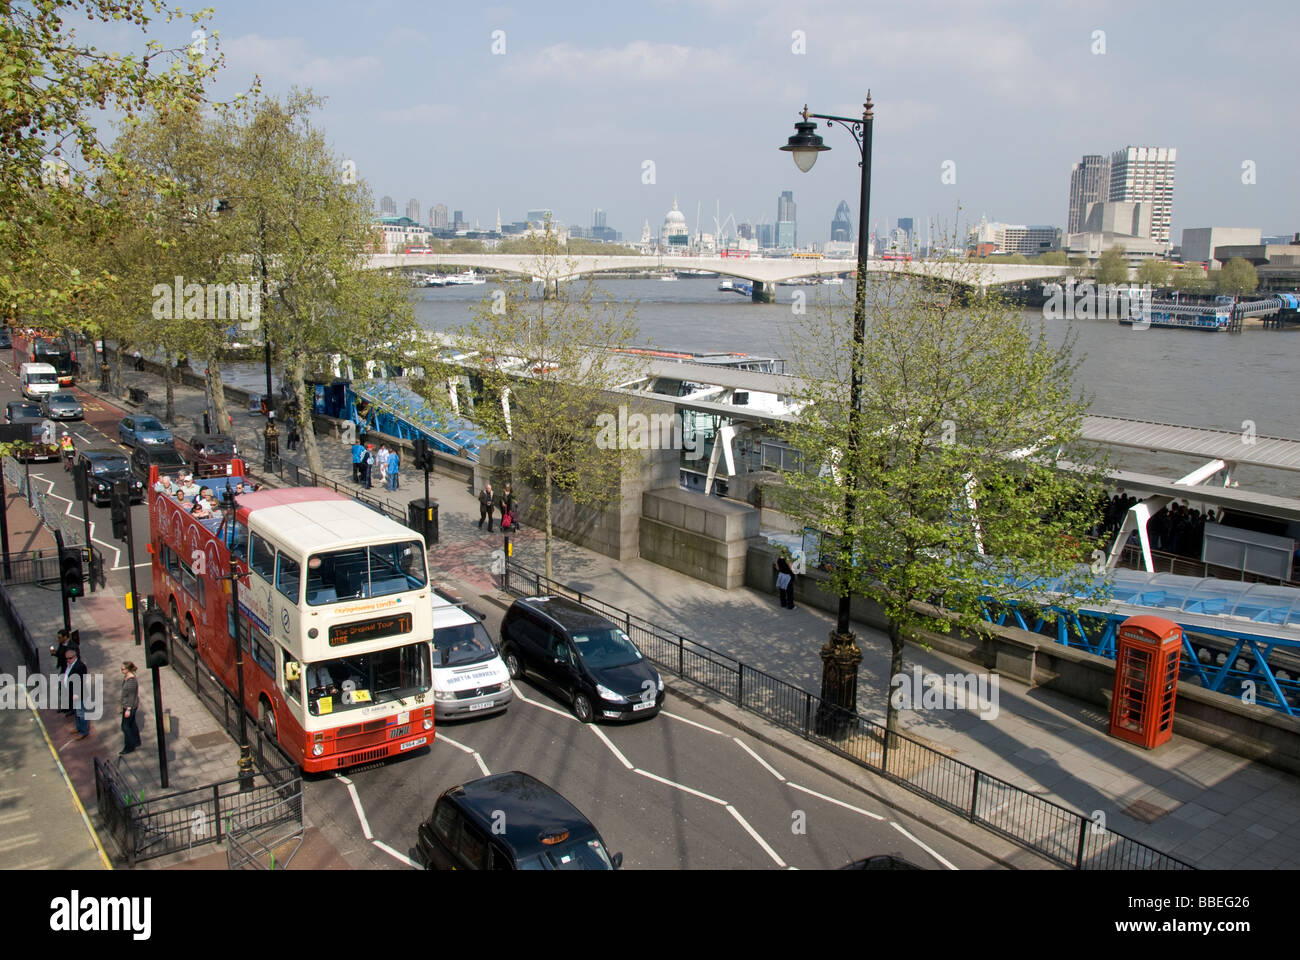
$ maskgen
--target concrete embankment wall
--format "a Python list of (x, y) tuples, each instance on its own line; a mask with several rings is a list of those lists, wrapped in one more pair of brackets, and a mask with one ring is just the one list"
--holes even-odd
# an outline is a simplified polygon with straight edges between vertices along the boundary
[[(1115, 676), (1115, 661), (1056, 643), (1047, 637), (1015, 628), (989, 624), (979, 635), (922, 633), (925, 643), (935, 650), (968, 661), (1031, 686), (1042, 686), (1101, 708), (1109, 715)], [(1250, 704), (1182, 680), (1178, 685), (1174, 730), (1176, 734), (1294, 774), (1300, 774), (1300, 720), (1267, 707)], [(775, 592), (773, 567), (778, 552), (766, 542), (752, 545), (746, 558), (745, 585), (767, 592)], [(838, 597), (825, 589), (826, 574), (812, 569), (796, 579), (796, 601), (833, 613), (838, 610)], [(857, 596), (851, 600), (852, 619), (883, 631), (888, 629), (888, 620), (878, 605)]]

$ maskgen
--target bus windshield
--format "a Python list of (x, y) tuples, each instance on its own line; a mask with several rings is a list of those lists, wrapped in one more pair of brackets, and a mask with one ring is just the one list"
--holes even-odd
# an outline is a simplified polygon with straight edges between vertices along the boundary
[(413, 643), (402, 647), (312, 663), (305, 670), (309, 712), (313, 715), (331, 714), (426, 693), (430, 688), (430, 667), (427, 643)]
[(309, 605), (319, 605), (338, 601), (382, 596), (420, 588), (427, 584), (424, 553), (419, 541), (401, 541), (392, 543), (314, 554), (308, 559), (307, 601)]

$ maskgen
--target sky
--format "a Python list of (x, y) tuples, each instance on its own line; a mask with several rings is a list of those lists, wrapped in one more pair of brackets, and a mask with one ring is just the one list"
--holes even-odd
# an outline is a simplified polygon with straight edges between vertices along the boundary
[[(859, 116), (868, 88), (875, 105), (870, 221), (883, 231), (901, 217), (932, 218), (946, 229), (987, 218), (1012, 223), (1065, 225), (1071, 165), (1090, 152), (1105, 154), (1130, 144), (1177, 147), (1172, 237), (1193, 226), (1258, 226), (1266, 236), (1300, 231), (1299, 129), (1291, 48), (1300, 32), (1300, 3), (1030, 2), (935, 0), (781, 2), (730, 0), (474, 4), (459, 3), (207, 0), (226, 66), (211, 93), (230, 98), (260, 75), (264, 92), (280, 96), (296, 85), (327, 98), (315, 121), (378, 199), (390, 194), (403, 214), (408, 198), (419, 199), (423, 223), (432, 204), (463, 210), (470, 225), (522, 220), (527, 209), (550, 208), (561, 222), (589, 227), (597, 206), (625, 239), (638, 240), (645, 220), (656, 235), (675, 197), (691, 228), (713, 233), (716, 219), (774, 223), (779, 192), (794, 190), (801, 243), (826, 241), (836, 205), (845, 199), (857, 219), (858, 154), (847, 131), (818, 127), (830, 149), (806, 175), (780, 150), (805, 102), (816, 113)], [(163, 42), (187, 43), (192, 26), (153, 29)], [(101, 28), (95, 39), (121, 40), (131, 34)]]

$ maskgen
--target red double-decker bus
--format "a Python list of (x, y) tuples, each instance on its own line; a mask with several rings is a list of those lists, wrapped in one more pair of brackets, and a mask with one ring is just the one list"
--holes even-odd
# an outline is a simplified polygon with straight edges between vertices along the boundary
[[(236, 458), (228, 475), (198, 479), (195, 484), (212, 490), (220, 504), (227, 488), (236, 490), (233, 522), (228, 509), (201, 520), (193, 511), (193, 498), (156, 491), (157, 468), (151, 469), (149, 500), (154, 598), (228, 691), (237, 691), (235, 637), (244, 649), (245, 706), (296, 762), (308, 772), (333, 770), (409, 752), (432, 742), (434, 735), (431, 646), (433, 631), (431, 590), (421, 535), (337, 492), (313, 487), (240, 492), (244, 464)], [(229, 577), (232, 553), (238, 565), (238, 611), (232, 601)]]

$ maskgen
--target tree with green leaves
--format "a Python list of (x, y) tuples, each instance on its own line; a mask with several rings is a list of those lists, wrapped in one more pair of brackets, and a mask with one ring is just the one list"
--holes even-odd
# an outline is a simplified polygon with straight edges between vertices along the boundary
[(1258, 273), (1253, 264), (1242, 258), (1233, 258), (1219, 270), (1215, 279), (1215, 287), (1217, 292), (1224, 295), (1240, 296), (1252, 293), (1258, 288)]
[(1069, 259), (1066, 253), (1062, 251), (1050, 251), (1040, 254), (1034, 258), (1034, 262), (1044, 265), (1065, 266), (1069, 264)]
[[(528, 486), (539, 509), (545, 538), (544, 573), (551, 577), (557, 503), (563, 498), (577, 508), (599, 508), (621, 494), (621, 481), (632, 467), (634, 453), (625, 444), (603, 442), (598, 423), (611, 410), (611, 390), (636, 378), (641, 364), (633, 355), (619, 352), (635, 343), (636, 329), (629, 314), (600, 293), (590, 279), (580, 286), (562, 281), (572, 273), (573, 265), (563, 258), (556, 235), (548, 229), (530, 271), (550, 294), (531, 300), (527, 283), (513, 283), (492, 292), (469, 323), (456, 330), (452, 337), (481, 386), (471, 417), (492, 436), (510, 441), (511, 472), (517, 482)], [(426, 400), (446, 406), (443, 384), (461, 379), (463, 368), (431, 361), (425, 366), (438, 371), (426, 384)]]
[(1098, 284), (1115, 285), (1127, 283), (1129, 279), (1129, 269), (1123, 245), (1117, 244), (1102, 252), (1096, 267), (1094, 278)]
[(1136, 272), (1136, 281), (1141, 284), (1150, 284), (1153, 289), (1162, 289), (1169, 286), (1172, 274), (1172, 266), (1166, 261), (1151, 258), (1140, 263)]
[[(0, 209), (0, 300), (8, 314), (63, 324), (67, 308), (80, 293), (112, 283), (110, 276), (82, 271), (79, 262), (53, 258), (69, 249), (44, 242), (52, 233), (103, 233), (108, 226), (114, 196), (101, 191), (105, 177), (120, 185), (139, 181), (141, 175), (112, 152), (96, 122), (99, 113), (113, 109), (129, 118), (144, 110), (195, 105), (201, 102), (205, 85), (222, 62), (203, 27), (208, 13), (187, 14), (159, 0), (21, 0), (0, 5)], [(137, 28), (144, 45), (140, 53), (122, 54), (100, 50), (80, 40), (72, 24), (82, 19)], [(164, 25), (187, 20), (195, 26), (189, 46), (165, 50), (147, 31), (158, 20)]]
[(236, 236), (243, 237), (244, 253), (262, 295), (258, 334), (269, 339), (280, 365), (285, 369), (302, 421), (303, 450), (312, 472), (323, 473), (319, 449), (310, 422), (315, 397), (307, 389), (307, 375), (331, 356), (407, 363), (404, 355), (415, 332), (411, 288), (398, 275), (365, 269), (366, 252), (374, 246), (373, 201), (368, 189), (328, 147), (321, 132), (312, 126), (311, 114), (322, 102), (312, 94), (294, 91), (284, 100), (262, 99), (232, 118), (228, 134), (237, 163), (229, 178), (230, 194), (222, 199)]
[(1205, 293), (1209, 288), (1209, 282), (1204, 267), (1198, 263), (1191, 263), (1183, 265), (1173, 273), (1171, 280), (1172, 287), (1179, 292), (1185, 294), (1197, 295)]
[[(1039, 599), (1022, 585), (1041, 577), (1079, 578), (1078, 565), (1095, 556), (1089, 535), (1100, 485), (1091, 454), (1078, 443), (1086, 404), (1073, 385), (1072, 339), (1054, 347), (1044, 325), (993, 297), (969, 298), (952, 295), (979, 272), (977, 264), (944, 263), (943, 282), (919, 284), (891, 274), (869, 284), (864, 342), (855, 350), (844, 308), (808, 317), (794, 342), (800, 412), (785, 432), (788, 442), (799, 449), (809, 470), (786, 474), (778, 498), (785, 510), (809, 527), (823, 531), (822, 557), (829, 562), (829, 592), (842, 597), (863, 596), (879, 604), (890, 621), (891, 677), (902, 674), (905, 642), (923, 631), (973, 630), (980, 625), (986, 597), (1033, 606)], [(848, 389), (857, 368), (862, 398), (856, 417), (851, 415)], [(898, 719), (890, 701), (886, 725), (896, 732)]]
[(1084, 278), (1091, 277), (1093, 273), (1093, 268), (1088, 257), (1083, 255), (1071, 255), (1068, 259), (1068, 264), (1070, 268), (1070, 275), (1076, 278)]

